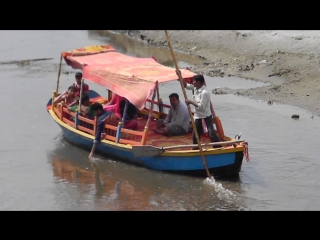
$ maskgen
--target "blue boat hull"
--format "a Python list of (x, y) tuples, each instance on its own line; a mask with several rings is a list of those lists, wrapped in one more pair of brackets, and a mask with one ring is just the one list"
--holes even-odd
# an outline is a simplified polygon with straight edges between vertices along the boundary
[[(173, 173), (177, 173), (200, 176), (207, 176), (201, 155), (185, 156), (167, 156), (145, 157), (136, 157), (130, 149), (126, 149), (101, 142), (97, 147), (96, 151), (103, 155), (114, 158), (137, 165), (143, 166), (150, 169), (164, 171), (169, 171)], [(227, 176), (238, 175), (241, 169), (243, 158), (243, 151), (233, 152), (220, 154), (208, 155), (205, 156), (207, 165), (211, 175), (215, 177), (223, 177)], [(64, 136), (67, 141), (73, 144), (84, 148), (90, 150), (93, 143), (93, 139), (80, 135), (73, 131), (66, 128), (58, 123), (61, 128)]]

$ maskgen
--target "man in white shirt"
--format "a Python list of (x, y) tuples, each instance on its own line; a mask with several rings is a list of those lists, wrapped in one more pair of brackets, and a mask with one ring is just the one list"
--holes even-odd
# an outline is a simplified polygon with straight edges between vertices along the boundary
[[(203, 132), (202, 119), (204, 119), (208, 130), (208, 134), (212, 142), (220, 142), (220, 137), (214, 132), (212, 120), (215, 115), (213, 108), (211, 113), (210, 104), (211, 106), (210, 94), (207, 90), (205, 85), (205, 81), (203, 75), (195, 75), (193, 78), (193, 84), (188, 84), (183, 80), (185, 88), (189, 90), (194, 90), (193, 99), (184, 101), (186, 104), (190, 104), (194, 106), (194, 114), (195, 126), (197, 130), (199, 136), (199, 140), (201, 140), (201, 135)], [(195, 136), (195, 132), (193, 130), (193, 144), (198, 144)]]
[(189, 129), (190, 121), (190, 117), (187, 106), (179, 100), (179, 96), (177, 93), (173, 93), (169, 95), (169, 97), (170, 103), (172, 107), (171, 107), (167, 116), (165, 119), (159, 119), (157, 122), (157, 126), (154, 130), (154, 132), (160, 134), (170, 136), (177, 136), (185, 134), (187, 134)]

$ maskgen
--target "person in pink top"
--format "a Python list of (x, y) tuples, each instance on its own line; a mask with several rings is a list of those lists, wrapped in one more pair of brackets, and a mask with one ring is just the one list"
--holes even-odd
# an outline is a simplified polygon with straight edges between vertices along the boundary
[(126, 100), (125, 98), (118, 95), (114, 93), (113, 94), (111, 101), (104, 105), (103, 108), (106, 111), (112, 111), (117, 117), (119, 119), (121, 118), (121, 114), (120, 103), (122, 100)]

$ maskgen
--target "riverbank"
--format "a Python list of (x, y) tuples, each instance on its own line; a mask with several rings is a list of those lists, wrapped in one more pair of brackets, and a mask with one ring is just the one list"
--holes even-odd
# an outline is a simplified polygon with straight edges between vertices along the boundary
[[(240, 89), (235, 91), (230, 89), (222, 89), (226, 93), (238, 94), (260, 100), (271, 101), (274, 103), (286, 104), (296, 106), (310, 111), (314, 115), (320, 115), (320, 96), (319, 92), (320, 88), (319, 80), (320, 50), (320, 31), (294, 30), (244, 30), (169, 30), (171, 42), (176, 51), (181, 51), (188, 54), (197, 56), (203, 60), (202, 64), (194, 66), (191, 70), (195, 72), (211, 76), (236, 76), (271, 83), (270, 86), (251, 89)], [(125, 34), (132, 38), (147, 42), (151, 45), (161, 48), (168, 48), (165, 34), (163, 30), (110, 30), (118, 33)]]

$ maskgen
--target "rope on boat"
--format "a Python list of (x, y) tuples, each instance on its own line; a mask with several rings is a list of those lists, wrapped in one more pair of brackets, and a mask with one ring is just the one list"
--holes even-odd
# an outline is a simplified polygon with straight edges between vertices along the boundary
[(246, 161), (249, 162), (250, 161), (249, 152), (248, 146), (248, 142), (243, 142), (244, 150), (244, 156), (246, 157)]

